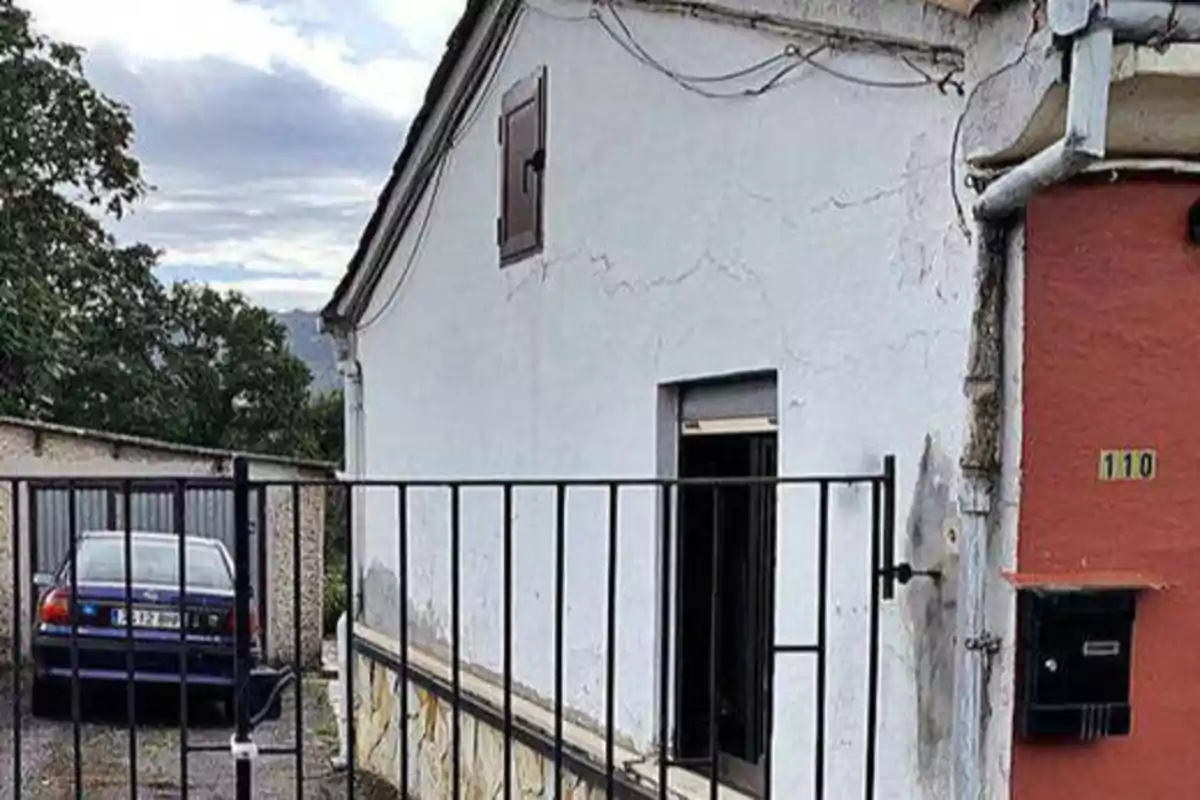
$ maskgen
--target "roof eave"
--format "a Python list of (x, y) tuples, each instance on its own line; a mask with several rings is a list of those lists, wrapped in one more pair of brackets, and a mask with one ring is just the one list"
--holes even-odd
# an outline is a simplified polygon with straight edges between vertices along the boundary
[(400, 186), (401, 181), (419, 145), (427, 134), (436, 108), (462, 59), (476, 35), (488, 7), (499, 0), (468, 0), (465, 9), (448, 38), (445, 51), (429, 83), (421, 106), (409, 125), (403, 145), (389, 177), (377, 199), (375, 207), (359, 239), (358, 245), (331, 299), (321, 311), (322, 326), (327, 330), (343, 330), (352, 326), (361, 314), (365, 301), (361, 296), (366, 293), (368, 301), (373, 288), (372, 272), (379, 270), (377, 265), (367, 263), (370, 249), (385, 223), (391, 199)]

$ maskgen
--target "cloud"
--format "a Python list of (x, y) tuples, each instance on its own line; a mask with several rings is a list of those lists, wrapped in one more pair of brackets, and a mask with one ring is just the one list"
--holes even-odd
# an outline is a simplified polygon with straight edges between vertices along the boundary
[[(363, 59), (354, 50), (343, 33), (324, 25), (306, 25), (306, 19), (283, 4), (267, 6), (232, 0), (196, 0), (185, 2), (153, 0), (25, 0), (38, 28), (52, 35), (88, 47), (110, 46), (131, 62), (182, 62), (213, 58), (267, 72), (283, 69), (299, 70), (352, 99), (396, 117), (410, 117), (418, 107), (433, 66), (429, 58), (413, 50), (406, 56), (392, 54)], [(438, 21), (414, 14), (419, 39), (423, 40)], [(426, 0), (403, 0), (397, 5), (423, 5)], [(431, 0), (433, 6), (441, 5), (442, 0)]]
[(416, 52), (431, 58), (438, 56), (443, 49), (448, 33), (462, 13), (465, 0), (369, 0), (379, 17), (401, 34), (408, 43)]
[(346, 102), (336, 91), (298, 70), (282, 70), (272, 74), (217, 59), (130, 65), (109, 48), (100, 48), (89, 54), (88, 73), (100, 87), (131, 106), (136, 132), (135, 150), (155, 191), (113, 230), (121, 239), (144, 241), (164, 251), (163, 265), (238, 264), (260, 273), (321, 275), (327, 283), (308, 282), (282, 290), (277, 284), (249, 283), (242, 289), (262, 302), (278, 302), (288, 292), (306, 291), (305, 308), (320, 304), (313, 297), (343, 271), (397, 150), (404, 124), (376, 110)]
[(129, 65), (109, 48), (95, 51), (87, 64), (90, 76), (133, 109), (137, 154), (165, 179), (179, 170), (219, 182), (312, 175), (380, 174), (396, 151), (404, 123), (375, 110), (349, 103), (336, 90), (299, 71), (284, 67), (271, 74), (213, 58), (192, 61)]
[(294, 309), (315, 310), (324, 304), (337, 281), (330, 277), (312, 273), (281, 275), (263, 273), (238, 264), (199, 264), (179, 263), (162, 265), (159, 269), (159, 278), (168, 282), (204, 283), (218, 290), (231, 290), (250, 296), (263, 305), (276, 309)]
[(258, 278), (231, 282), (209, 281), (209, 285), (218, 290), (234, 290), (252, 297), (258, 302), (273, 309), (286, 310), (300, 309), (309, 310), (319, 309), (328, 299), (335, 287), (337, 281), (326, 279), (285, 278)]
[(53, 37), (86, 46), (88, 76), (101, 90), (131, 107), (136, 133), (135, 152), (156, 191), (113, 229), (123, 241), (142, 241), (163, 251), (161, 274), (166, 280), (184, 277), (238, 290), (271, 307), (322, 306), (348, 262), (434, 67), (465, 0), (59, 0), (21, 0), (33, 13), (35, 26)]

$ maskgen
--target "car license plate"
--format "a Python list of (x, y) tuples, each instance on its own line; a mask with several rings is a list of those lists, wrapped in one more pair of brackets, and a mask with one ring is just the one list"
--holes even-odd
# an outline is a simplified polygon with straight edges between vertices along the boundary
[[(177, 630), (180, 626), (180, 616), (177, 611), (137, 608), (133, 608), (132, 613), (133, 627), (140, 628), (173, 629)], [(112, 625), (123, 628), (126, 624), (126, 609), (118, 608), (112, 611)]]

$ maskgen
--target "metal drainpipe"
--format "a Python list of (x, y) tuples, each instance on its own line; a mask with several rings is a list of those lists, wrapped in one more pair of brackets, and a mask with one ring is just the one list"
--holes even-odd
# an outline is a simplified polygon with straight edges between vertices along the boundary
[(1169, 33), (1170, 40), (1183, 41), (1200, 39), (1200, 6), (1169, 0), (1109, 0), (1102, 22), (1113, 28), (1118, 38), (1123, 41), (1146, 41)]
[[(343, 380), (347, 413), (345, 444), (346, 471), (338, 473), (338, 479), (351, 481), (365, 477), (365, 464), (363, 446), (365, 439), (365, 421), (362, 385), (362, 369), (357, 357), (357, 340), (355, 332), (339, 332), (335, 337), (339, 359), (338, 368)], [(341, 717), (338, 721), (339, 747), (334, 763), (343, 767), (349, 760), (348, 718), (353, 711), (344, 700), (341, 688), (347, 686), (351, 650), (348, 635), (347, 614), (354, 614), (357, 610), (356, 599), (359, 582), (353, 573), (346, 576), (349, 585), (346, 610), (339, 619), (336, 627), (337, 655), (339, 678), (336, 699), (331, 692), (331, 700), (343, 705)], [(347, 531), (354, 544), (354, 552), (359, 554), (360, 532), (363, 515), (355, 513), (352, 518), (353, 530)], [(346, 501), (354, 503), (353, 489)]]
[[(979, 259), (984, 268), (998, 269), (1003, 293), (1003, 264), (988, 263), (1008, 255), (991, 250), (1002, 245), (1003, 220), (1023, 208), (1036, 192), (1068, 179), (1105, 155), (1109, 92), (1114, 45), (1114, 29), (1104, 22), (1093, 20), (1076, 33), (1072, 46), (1066, 129), (1062, 138), (991, 184), (980, 197), (974, 210), (981, 227)], [(959, 590), (958, 647), (953, 735), (954, 747), (954, 796), (960, 800), (976, 800), (991, 795), (986, 785), (984, 759), (986, 684), (987, 660), (992, 657), (992, 641), (985, 614), (987, 578), (987, 553), (997, 475), (991, 474), (980, 464), (964, 464), (963, 484), (959, 496), (962, 525)], [(989, 386), (968, 386), (968, 391), (1003, 391), (1003, 300), (997, 308), (998, 363), (991, 366), (995, 374), (975, 376), (976, 381), (995, 382)], [(975, 422), (999, 428), (1003, 425), (1002, 413), (995, 419)], [(1061, 0), (1064, 11), (1071, 0)]]
[(1036, 192), (1066, 180), (1105, 155), (1109, 91), (1114, 45), (1114, 29), (1105, 25), (1095, 24), (1074, 39), (1070, 72), (1066, 132), (1057, 142), (1016, 167), (987, 187), (975, 206), (975, 214), (980, 220), (1001, 219), (1021, 209)]
[(1007, 226), (1001, 222), (981, 220), (978, 243), (978, 285), (973, 337), (964, 388), (971, 405), (972, 425), (961, 461), (962, 477), (958, 498), (961, 521), (956, 630), (955, 683), (952, 735), (954, 796), (960, 800), (979, 800), (985, 796), (983, 741), (985, 732), (986, 660), (991, 658), (986, 616), (987, 558), (994, 495), (997, 490), (1004, 402), (1004, 295), (1007, 248)]

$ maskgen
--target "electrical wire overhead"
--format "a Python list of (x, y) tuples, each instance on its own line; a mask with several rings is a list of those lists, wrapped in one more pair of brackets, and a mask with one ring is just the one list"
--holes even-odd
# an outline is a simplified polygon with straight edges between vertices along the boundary
[[(916, 89), (932, 87), (944, 92), (950, 87), (962, 95), (964, 87), (955, 79), (962, 67), (954, 64), (939, 76), (921, 68), (899, 48), (875, 40), (863, 41), (871, 48), (900, 61), (920, 77), (907, 80), (880, 80), (851, 74), (819, 60), (820, 56), (834, 49), (847, 38), (813, 32), (810, 38), (823, 40), (807, 49), (791, 41), (778, 52), (739, 68), (715, 74), (690, 74), (673, 69), (643, 45), (614, 3), (609, 0), (593, 0), (589, 13), (575, 16), (556, 13), (525, 0), (517, 10), (500, 49), (491, 62), (489, 75), (476, 95), (471, 108), (445, 145), (429, 155), (419, 168), (418, 175), (433, 172), (425, 210), (402, 270), (381, 306), (357, 327), (361, 331), (371, 327), (391, 309), (423, 248), (448, 162), (457, 146), (477, 122), (493, 92), (496, 79), (520, 27), (525, 11), (566, 23), (595, 24), (616, 44), (636, 61), (666, 77), (683, 90), (712, 100), (733, 100), (759, 97), (785, 85), (788, 77), (805, 66), (839, 80), (872, 89)], [(765, 73), (766, 79), (754, 86), (724, 89), (709, 88), (743, 81)], [(389, 246), (388, 259), (398, 245)]]

